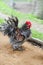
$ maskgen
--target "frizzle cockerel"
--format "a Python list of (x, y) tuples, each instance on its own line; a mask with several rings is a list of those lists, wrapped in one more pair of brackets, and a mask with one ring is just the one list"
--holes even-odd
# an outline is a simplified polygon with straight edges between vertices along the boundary
[(7, 18), (9, 19), (4, 21), (6, 21), (6, 23), (3, 23), (0, 28), (1, 31), (1, 28), (3, 33), (4, 31), (4, 35), (8, 35), (9, 39), (10, 37), (10, 42), (13, 48), (13, 50), (23, 50), (22, 47), (22, 45), (24, 41), (25, 40), (29, 38), (30, 38), (31, 32), (30, 27), (31, 29), (31, 22), (30, 21), (26, 21), (26, 22), (20, 29), (18, 26), (18, 18), (13, 16)]

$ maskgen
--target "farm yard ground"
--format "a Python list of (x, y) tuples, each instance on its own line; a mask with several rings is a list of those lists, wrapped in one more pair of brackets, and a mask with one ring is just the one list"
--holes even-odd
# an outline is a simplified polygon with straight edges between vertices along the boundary
[(13, 51), (13, 50), (10, 44), (9, 43), (9, 38), (7, 36), (3, 36), (2, 32), (1, 34), (0, 32), (0, 65), (43, 65), (43, 49), (40, 48), (36, 46), (34, 46), (28, 42), (24, 42), (23, 47), (26, 49), (23, 51)]

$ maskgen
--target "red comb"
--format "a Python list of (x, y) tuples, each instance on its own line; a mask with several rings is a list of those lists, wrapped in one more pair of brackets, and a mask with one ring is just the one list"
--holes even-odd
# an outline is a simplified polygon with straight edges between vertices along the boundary
[(30, 21), (26, 21), (26, 25), (30, 26), (28, 27), (30, 28), (32, 24), (31, 23)]
[(31, 22), (30, 21), (26, 21), (26, 24), (31, 24)]

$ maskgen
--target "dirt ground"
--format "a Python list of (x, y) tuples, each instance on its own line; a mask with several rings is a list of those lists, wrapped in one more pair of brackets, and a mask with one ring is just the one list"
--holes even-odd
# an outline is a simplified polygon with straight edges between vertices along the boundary
[(7, 36), (4, 37), (0, 32), (0, 65), (43, 65), (43, 49), (40, 48), (32, 45), (27, 42), (26, 41), (23, 45), (25, 49), (24, 51), (13, 51), (13, 50), (10, 44), (9, 45), (9, 40)]

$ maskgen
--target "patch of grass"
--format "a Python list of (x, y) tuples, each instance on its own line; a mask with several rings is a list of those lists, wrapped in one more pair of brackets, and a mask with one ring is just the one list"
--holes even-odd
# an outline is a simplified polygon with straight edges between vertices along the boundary
[(43, 24), (43, 20), (41, 20), (36, 18), (35, 17), (34, 22), (39, 22), (37, 23)]
[(23, 13), (19, 12), (18, 12), (15, 10), (6, 5), (3, 1), (0, 1), (0, 12), (1, 12), (7, 15), (12, 15), (16, 16), (21, 19), (24, 15)]
[[(14, 0), (15, 3), (15, 1), (18, 2), (31, 2), (33, 0)], [(0, 0), (0, 1), (4, 1), (2, 0)], [(8, 1), (9, 1), (10, 0), (8, 0)]]
[(43, 20), (37, 19), (36, 16), (35, 16), (32, 14), (25, 14), (17, 11), (11, 8), (2, 1), (0, 1), (0, 12), (4, 13), (4, 14), (17, 16), (20, 21), (22, 20), (20, 19), (25, 20), (29, 20), (33, 22), (38, 22), (43, 24)]
[(24, 18), (25, 20), (29, 20), (33, 22), (37, 22), (38, 23), (43, 24), (43, 20), (37, 19), (37, 17), (35, 15), (31, 14), (26, 14)]
[(13, 1), (20, 2), (31, 2), (33, 0), (15, 0)]
[(32, 37), (37, 38), (41, 40), (43, 40), (43, 33), (41, 33), (37, 31), (32, 29)]
[(4, 19), (0, 18), (0, 24), (1, 24), (5, 22)]

